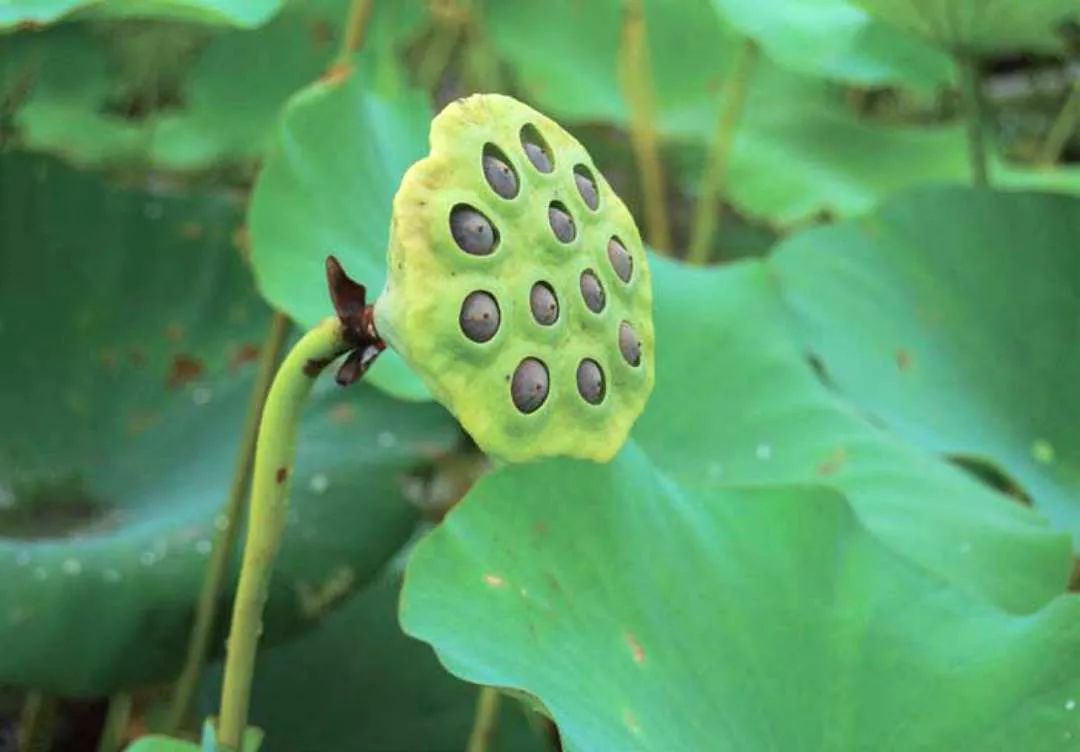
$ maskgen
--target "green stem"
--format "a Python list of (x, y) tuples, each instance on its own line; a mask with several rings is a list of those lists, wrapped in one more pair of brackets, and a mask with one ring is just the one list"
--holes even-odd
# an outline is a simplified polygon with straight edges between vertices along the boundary
[(19, 752), (46, 752), (51, 748), (55, 729), (56, 707), (56, 699), (52, 696), (39, 691), (28, 693), (22, 709), (20, 720), (18, 748)]
[(647, 242), (655, 249), (669, 252), (672, 246), (658, 136), (655, 127), (655, 111), (654, 90), (649, 59), (645, 13), (642, 0), (626, 0), (619, 58), (619, 75), (622, 90), (630, 109), (630, 138), (640, 178), (644, 199)]
[(497, 689), (485, 685), (479, 691), (474, 723), (467, 743), (466, 752), (487, 752), (496, 732), (498, 719), (501, 695)]
[(375, 0), (351, 0), (346, 19), (342, 46), (338, 59), (339, 64), (347, 62), (351, 56), (363, 46), (365, 35)]
[(287, 504), (299, 417), (317, 375), (327, 365), (349, 349), (344, 328), (337, 318), (330, 318), (306, 333), (289, 352), (274, 378), (264, 408), (258, 433), (248, 525), (240, 578), (233, 606), (231, 629), (228, 640), (218, 732), (219, 744), (233, 750), (239, 750), (246, 727), (257, 645), (262, 629), (262, 616), (275, 559), (279, 550), (286, 520)]
[(737, 125), (744, 109), (749, 83), (757, 56), (757, 46), (752, 40), (746, 39), (740, 48), (737, 59), (725, 83), (716, 130), (711, 144), (695, 210), (688, 260), (692, 263), (703, 264), (708, 263), (713, 240), (718, 227), (721, 208), (717, 206), (718, 200), (724, 197), (729, 156)]
[(1043, 166), (1051, 166), (1057, 162), (1070, 138), (1080, 125), (1080, 81), (1074, 82), (1062, 108), (1052, 124), (1039, 150), (1037, 163)]
[(462, 30), (458, 24), (450, 21), (445, 22), (435, 19), (429, 41), (417, 69), (417, 79), (422, 87), (429, 92), (434, 93), (438, 86), (449, 63)]
[(979, 82), (976, 62), (969, 56), (962, 53), (956, 53), (956, 59), (960, 80), (967, 134), (969, 157), (972, 173), (973, 184), (977, 187), (983, 188), (988, 186), (988, 176), (987, 155), (984, 134), (982, 112), (979, 91)]
[(110, 699), (98, 747), (98, 752), (119, 752), (123, 745), (131, 716), (132, 704), (132, 696), (124, 691), (113, 695)]
[(176, 735), (186, 721), (202, 668), (207, 656), (209, 643), (218, 618), (218, 605), (228, 572), (243, 511), (245, 494), (251, 470), (260, 418), (265, 400), (290, 327), (290, 321), (284, 314), (275, 313), (261, 350), (257, 376), (249, 401), (240, 447), (228, 496), (222, 515), (225, 523), (216, 533), (198, 601), (194, 623), (190, 636), (184, 665), (176, 684), (163, 731), (169, 735)]

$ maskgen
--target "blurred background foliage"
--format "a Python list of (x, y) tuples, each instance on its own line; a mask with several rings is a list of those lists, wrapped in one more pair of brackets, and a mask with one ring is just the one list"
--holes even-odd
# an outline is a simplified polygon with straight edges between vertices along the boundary
[[(557, 119), (579, 138), (634, 213), (653, 251), (658, 389), (625, 450), (606, 468), (566, 461), (494, 469), (393, 352), (348, 392), (321, 382), (302, 426), (289, 527), (270, 602), (252, 709), (268, 749), (453, 750), (467, 745), (479, 683), (509, 688), (490, 749), (871, 749), (1060, 749), (1080, 740), (1080, 608), (1066, 592), (1080, 529), (1080, 401), (1080, 13), (1070, 0), (12, 0), (0, 5), (0, 703), (0, 750), (14, 750), (26, 697), (51, 700), (55, 749), (95, 749), (109, 696), (136, 699), (123, 738), (165, 728), (170, 687), (183, 663), (208, 562), (221, 550), (230, 574), (210, 602), (227, 606), (235, 573), (225, 503), (246, 465), (245, 423), (271, 364), (293, 337), (331, 312), (320, 265), (330, 252), (374, 292), (382, 287), (392, 198), (404, 169), (426, 152), (429, 119), (447, 102), (474, 92), (508, 92)], [(214, 712), (220, 671), (211, 667), (198, 690), (198, 710)], [(209, 637), (213, 659), (221, 655), (225, 625), (216, 618)], [(405, 572), (400, 628), (394, 615)]]

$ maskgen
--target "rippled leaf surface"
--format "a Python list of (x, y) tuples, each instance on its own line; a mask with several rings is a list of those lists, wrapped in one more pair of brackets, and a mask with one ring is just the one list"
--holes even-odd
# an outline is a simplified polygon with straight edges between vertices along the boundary
[(1012, 616), (958, 591), (897, 554), (860, 525), (841, 495), (829, 490), (778, 486), (766, 489), (694, 488), (673, 484), (632, 444), (609, 466), (567, 462), (508, 468), (487, 478), (414, 553), (403, 594), (402, 620), (407, 632), (433, 643), (446, 667), (469, 680), (522, 689), (537, 696), (553, 714), (568, 750), (779, 749), (791, 750), (938, 749), (1057, 749), (1080, 733), (1076, 696), (1080, 689), (1080, 601), (1064, 595), (1035, 616)]
[(972, 458), (1000, 467), (1016, 480), (1054, 524), (1080, 540), (1080, 446), (1074, 429), (1080, 416), (1080, 354), (1074, 344), (1080, 339), (1080, 200), (1049, 195), (993, 193), (957, 190), (925, 190), (902, 197), (865, 219), (799, 234), (782, 245), (774, 261), (786, 298), (798, 319), (806, 345), (818, 354), (837, 388), (900, 435), (935, 452)]

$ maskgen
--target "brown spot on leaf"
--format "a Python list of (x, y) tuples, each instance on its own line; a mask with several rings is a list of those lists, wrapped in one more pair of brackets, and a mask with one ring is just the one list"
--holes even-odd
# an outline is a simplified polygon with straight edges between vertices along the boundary
[(190, 355), (180, 354), (174, 357), (167, 380), (167, 384), (170, 389), (177, 389), (189, 383), (197, 378), (203, 373), (204, 367), (202, 361)]
[(484, 582), (490, 586), (500, 588), (505, 586), (505, 580), (501, 577), (492, 573), (484, 574)]
[(836, 449), (829, 457), (818, 466), (817, 471), (818, 475), (826, 476), (833, 475), (841, 470), (847, 458), (846, 450), (842, 447)]
[(902, 348), (898, 348), (895, 354), (897, 366), (900, 371), (907, 371), (913, 364), (913, 357), (908, 349)]
[(353, 71), (353, 65), (346, 63), (337, 63), (329, 68), (323, 75), (321, 80), (329, 84), (340, 84), (346, 81), (351, 75)]
[(356, 417), (356, 409), (354, 405), (349, 402), (342, 401), (332, 407), (329, 413), (331, 420), (336, 423), (343, 424), (352, 423)]
[(178, 342), (184, 339), (186, 335), (186, 330), (184, 326), (178, 323), (168, 324), (165, 330), (165, 334), (168, 339), (173, 342)]
[(628, 709), (623, 712), (623, 721), (627, 728), (635, 735), (640, 735), (641, 731), (640, 723), (633, 712)]
[(312, 41), (315, 47), (320, 48), (325, 46), (333, 41), (334, 37), (333, 28), (331, 24), (323, 20), (316, 20), (309, 23)]
[(276, 472), (275, 477), (277, 483), (281, 484), (285, 482), (288, 476), (288, 468), (284, 467), (279, 467)]
[(533, 525), (533, 529), (537, 535), (542, 536), (546, 536), (549, 531), (548, 525), (542, 520), (537, 520)]
[(645, 653), (643, 648), (640, 643), (632, 632), (628, 631), (624, 633), (624, 638), (631, 651), (632, 656), (635, 663), (642, 664), (645, 660)]
[(132, 414), (128, 419), (127, 424), (128, 433), (133, 436), (137, 436), (143, 433), (155, 424), (161, 418), (158, 414), (150, 412)]
[(204, 228), (201, 223), (194, 221), (189, 221), (182, 224), (180, 228), (180, 236), (185, 239), (190, 240), (197, 240), (201, 239), (204, 233)]
[(229, 368), (231, 372), (235, 372), (243, 365), (256, 361), (258, 358), (260, 350), (258, 344), (246, 343), (235, 348), (230, 357), (229, 364)]
[(233, 232), (231, 236), (231, 240), (234, 246), (239, 251), (241, 256), (246, 260), (250, 260), (250, 235), (246, 225), (239, 225)]
[(119, 359), (117, 352), (112, 349), (105, 349), (100, 352), (100, 361), (103, 367), (109, 370), (117, 370)]

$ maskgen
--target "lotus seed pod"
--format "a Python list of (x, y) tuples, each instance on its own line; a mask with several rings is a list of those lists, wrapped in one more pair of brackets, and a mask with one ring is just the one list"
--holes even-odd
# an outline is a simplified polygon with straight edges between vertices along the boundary
[(650, 273), (640, 236), (631, 215), (580, 144), (554, 121), (511, 98), (499, 95), (476, 95), (450, 104), (432, 122), (430, 154), (409, 169), (394, 200), (386, 287), (375, 304), (375, 321), (382, 338), (399, 352), (484, 451), (512, 462), (559, 455), (606, 461), (618, 451), (648, 399), (655, 375)]

